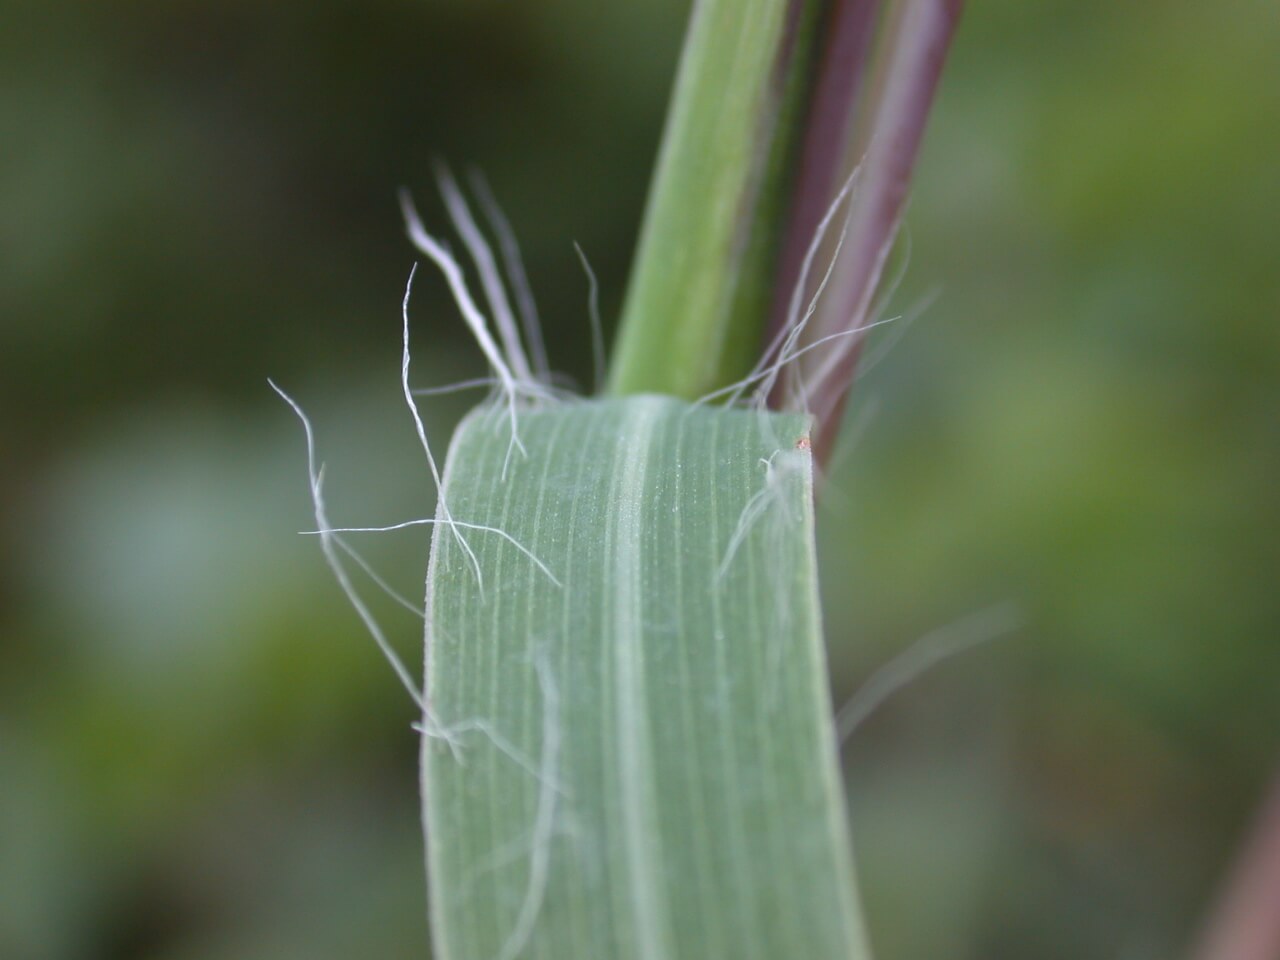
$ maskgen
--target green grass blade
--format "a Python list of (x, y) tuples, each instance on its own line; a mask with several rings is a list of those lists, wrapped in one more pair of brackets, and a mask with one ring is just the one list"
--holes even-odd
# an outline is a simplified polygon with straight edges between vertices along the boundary
[(864, 957), (843, 797), (839, 780), (817, 602), (808, 424), (804, 417), (691, 406), (670, 398), (640, 397), (575, 403), (520, 415), (519, 435), (528, 455), (510, 454), (511, 433), (504, 412), (482, 408), (460, 426), (448, 456), (443, 494), (454, 519), (496, 530), (459, 528), (477, 563), (448, 529), (437, 530), (428, 578), (427, 693), (433, 735), (423, 739), (423, 781), (433, 939), (440, 960), (542, 957), (549, 960)]
[(809, 80), (820, 3), (815, 0), (700, 0), (694, 6), (612, 360), (608, 391), (617, 395), (653, 392), (695, 399), (744, 376), (759, 357), (771, 296), (772, 268)]

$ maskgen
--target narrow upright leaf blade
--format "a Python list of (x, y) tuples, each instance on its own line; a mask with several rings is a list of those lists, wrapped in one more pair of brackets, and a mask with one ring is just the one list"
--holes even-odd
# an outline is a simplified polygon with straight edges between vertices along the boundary
[(749, 371), (761, 350), (770, 299), (769, 286), (811, 72), (821, 0), (698, 0), (693, 7), (611, 363), (609, 390), (618, 396), (656, 391), (692, 400), (738, 380)]
[(550, 960), (864, 957), (821, 642), (813, 544), (812, 483), (807, 420), (799, 416), (692, 406), (669, 398), (641, 396), (571, 404), (520, 415), (517, 433), (527, 455), (513, 450), (506, 412), (483, 408), (460, 426), (448, 458), (442, 499), (458, 528), (437, 528), (427, 586), (427, 730), (422, 752), (433, 938), (440, 960), (540, 957)]

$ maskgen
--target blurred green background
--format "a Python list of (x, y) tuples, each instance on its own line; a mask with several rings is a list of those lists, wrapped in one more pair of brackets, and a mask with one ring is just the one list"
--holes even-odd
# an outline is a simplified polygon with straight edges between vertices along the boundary
[[(611, 5), (578, 0), (0, 1), (0, 956), (8, 960), (426, 957), (413, 709), (340, 596), (311, 540), (302, 436), (265, 377), (290, 389), (316, 420), (334, 521), (380, 523), (430, 514), (432, 491), (398, 394), (399, 301), (413, 255), (402, 235), (394, 191), (414, 187), (429, 222), (443, 226), (429, 171), (436, 156), (485, 171), (522, 241), (556, 366), (583, 380), (589, 368), (585, 285), (570, 244), (580, 241), (600, 276), (606, 318), (619, 303), (688, 5), (674, 0)], [(1199, 925), (1280, 756), (1280, 279), (1280, 20), (1266, 0), (1134, 4), (973, 2), (945, 76), (909, 218), (915, 253), (897, 307), (940, 295), (862, 378), (820, 524), (835, 696), (842, 699), (886, 659), (932, 629), (1004, 600), (1022, 607), (1023, 628), (923, 675), (862, 727), (844, 752), (860, 871), (878, 960), (1180, 956)], [(414, 306), (418, 384), (440, 385), (484, 370), (436, 276), (423, 273)], [(362, 541), (392, 583), (416, 596), (429, 543), (421, 529)], [(423, 404), (438, 451), (472, 397)], [(420, 624), (379, 604), (407, 659), (420, 661)]]

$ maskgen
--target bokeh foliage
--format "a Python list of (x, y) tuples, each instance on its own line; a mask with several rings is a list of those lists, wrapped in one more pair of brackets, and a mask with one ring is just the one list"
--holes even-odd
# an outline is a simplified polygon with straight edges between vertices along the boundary
[[(319, 428), (334, 520), (375, 522), (430, 515), (432, 492), (396, 395), (398, 302), (412, 255), (400, 232), (394, 190), (411, 185), (432, 218), (429, 163), (437, 155), (484, 170), (519, 231), (557, 365), (583, 379), (590, 367), (583, 282), (570, 243), (579, 240), (601, 276), (606, 318), (617, 311), (686, 11), (684, 3), (592, 4), (582, 0), (378, 0), (360, 4), (0, 0), (0, 712), (0, 956), (16, 958), (420, 957), (426, 954), (412, 711), (299, 531), (309, 526), (301, 437), (264, 382), (270, 373), (306, 404)], [(940, 294), (866, 373), (855, 392), (847, 457), (835, 469), (820, 521), (827, 620), (838, 697), (919, 634), (993, 602), (1013, 599), (1025, 609), (1024, 629), (922, 677), (861, 730), (847, 751), (854, 833), (878, 957), (1168, 957), (1194, 929), (1280, 752), (1280, 327), (1277, 323), (1280, 121), (1275, 12), (1255, 0), (1145, 5), (1001, 1), (971, 5), (947, 69), (909, 215), (913, 260), (896, 311)], [(414, 307), (421, 384), (440, 384), (481, 369), (439, 284), (422, 277)], [(366, 541), (372, 555), (408, 595), (420, 592), (426, 538), (409, 533)], [(429, 401), (428, 425), (441, 450), (465, 400)], [(414, 663), (419, 625), (380, 605)]]

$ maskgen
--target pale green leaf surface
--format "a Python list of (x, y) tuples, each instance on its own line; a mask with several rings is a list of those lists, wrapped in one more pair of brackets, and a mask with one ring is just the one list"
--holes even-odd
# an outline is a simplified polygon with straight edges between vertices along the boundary
[(433, 722), (451, 731), (452, 747), (439, 738), (424, 738), (423, 769), (432, 933), (441, 960), (501, 958), (840, 958), (863, 956), (843, 798), (838, 775), (816, 593), (807, 424), (804, 417), (691, 406), (670, 398), (642, 397), (571, 404), (520, 415), (518, 432), (528, 455), (509, 454), (511, 432), (503, 411), (479, 410), (458, 428), (446, 465), (444, 498), (454, 519), (504, 531), (459, 530), (473, 550), (482, 580), (453, 532), (437, 529), (428, 580), (427, 693)]

